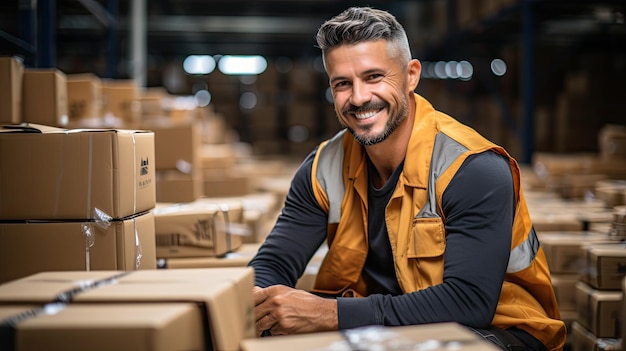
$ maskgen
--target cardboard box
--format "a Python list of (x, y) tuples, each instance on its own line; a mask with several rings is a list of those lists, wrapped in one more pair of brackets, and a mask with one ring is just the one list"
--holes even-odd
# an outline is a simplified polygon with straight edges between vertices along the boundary
[(279, 214), (281, 209), (277, 206), (277, 200), (274, 194), (266, 192), (259, 192), (238, 197), (212, 198), (207, 198), (202, 201), (223, 202), (231, 202), (235, 201), (235, 206), (240, 202), (243, 207), (243, 221), (244, 227), (241, 232), (241, 238), (244, 243), (262, 243), (273, 227)]
[(169, 95), (167, 91), (164, 87), (151, 87), (149, 88), (145, 88), (139, 95), (139, 99), (141, 106), (142, 121), (143, 120), (154, 118), (161, 118), (167, 114), (164, 110), (164, 102)]
[(626, 243), (621, 243), (620, 242), (605, 244), (590, 244), (585, 247), (584, 252), (587, 264), (587, 269), (583, 276), (583, 280), (596, 289), (607, 290), (620, 290), (622, 285), (622, 281), (626, 275)]
[(571, 330), (569, 328), (572, 341), (571, 346), (571, 351), (622, 351), (622, 340), (615, 338), (599, 338), (594, 335), (588, 330), (579, 324), (581, 323), (573, 322)]
[(20, 278), (43, 271), (114, 270), (128, 271), (138, 269), (156, 269), (154, 216), (150, 211), (146, 213), (124, 220), (101, 223), (91, 221), (51, 222), (0, 223), (0, 268), (0, 283)]
[(161, 119), (142, 123), (142, 129), (151, 130), (155, 135), (155, 164), (156, 170), (177, 170), (183, 173), (188, 174), (201, 168), (201, 159), (200, 155), (202, 138), (201, 130), (201, 126), (198, 122), (180, 123), (173, 123), (166, 119)]
[(580, 274), (558, 274), (552, 273), (551, 276), (552, 283), (560, 312), (567, 311), (576, 311), (576, 300), (575, 287), (580, 278)]
[[(238, 350), (241, 339), (254, 337), (255, 333), (252, 293), (254, 276), (252, 268), (224, 268), (220, 269), (166, 270), (152, 270), (125, 272), (102, 271), (98, 272), (46, 272), (0, 285), (0, 305), (13, 305), (36, 304), (47, 307), (55, 299), (66, 305), (71, 314), (57, 318), (35, 314), (15, 325), (18, 351), (48, 349), (52, 344), (56, 349), (71, 350), (169, 350), (168, 345), (176, 344), (175, 350), (191, 350), (206, 349), (230, 351)], [(106, 346), (116, 341), (104, 339), (118, 339), (120, 344), (136, 342), (120, 348)], [(166, 339), (172, 339), (160, 346), (154, 341)], [(145, 329), (149, 319), (153, 319), (148, 334)], [(95, 314), (93, 308), (97, 308), (105, 314)], [(29, 348), (18, 348), (28, 341)], [(206, 331), (201, 339), (198, 330)], [(184, 346), (201, 344), (201, 348)], [(80, 307), (81, 311), (72, 311), (75, 307)], [(128, 311), (129, 304), (136, 306)], [(119, 316), (110, 316), (118, 312)]]
[(66, 305), (54, 314), (43, 313), (35, 318), (31, 318), (19, 323), (16, 329), (14, 346), (0, 344), (8, 350), (22, 351), (61, 348), (65, 350), (152, 350), (156, 351), (183, 350), (204, 350), (205, 341), (201, 310), (189, 303), (145, 303), (143, 304), (126, 304), (106, 305), (100, 304)]
[(609, 235), (580, 231), (574, 232), (556, 232), (542, 233), (538, 234), (538, 238), (546, 256), (551, 273), (566, 274), (583, 274), (586, 268), (586, 263), (583, 251), (583, 245), (590, 243), (600, 243), (615, 242)]
[(500, 350), (494, 344), (484, 339), (460, 324), (454, 323), (435, 323), (411, 326), (389, 327), (378, 326), (358, 328), (339, 332), (325, 332), (297, 335), (292, 335), (251, 339), (245, 339), (241, 341), (241, 351), (289, 351), (296, 350), (301, 351), (328, 350), (441, 350), (476, 351), (493, 351)]
[(67, 74), (67, 88), (68, 102), (69, 118), (70, 122), (76, 121), (81, 119), (94, 118), (102, 118), (102, 96), (101, 79), (95, 75), (88, 72), (83, 74)]
[(584, 230), (584, 224), (575, 214), (569, 213), (565, 214), (543, 213), (537, 213), (535, 212), (531, 214), (533, 225), (537, 233), (567, 231), (580, 231)]
[(172, 257), (168, 258), (158, 259), (157, 262), (159, 268), (168, 269), (195, 268), (211, 268), (234, 267), (246, 267), (250, 261), (256, 254), (261, 244), (243, 244), (237, 249), (224, 255), (223, 257), (203, 257), (181, 258)]
[(175, 170), (160, 170), (156, 172), (156, 201), (166, 203), (183, 203), (195, 201), (203, 196), (204, 185), (202, 175), (200, 171), (196, 170), (188, 174)]
[(233, 144), (203, 144), (200, 149), (201, 167), (204, 169), (231, 170), (235, 165), (237, 156), (235, 148)]
[(90, 130), (68, 130), (29, 124), (17, 130), (0, 128), (0, 201), (0, 220), (100, 219), (104, 216), (119, 219), (152, 209), (156, 203), (154, 173), (154, 134), (147, 131), (98, 129)]
[(594, 289), (582, 281), (576, 282), (576, 298), (578, 314), (578, 323), (599, 338), (619, 338), (621, 334), (620, 314), (623, 297), (623, 293), (621, 290), (609, 291), (603, 291)]
[(17, 57), (6, 57), (0, 57), (0, 89), (3, 93), (0, 96), (0, 123), (7, 124), (17, 124), (21, 122), (22, 110), (22, 91), (24, 68), (22, 60)]
[(248, 195), (252, 193), (252, 183), (250, 177), (230, 174), (229, 173), (219, 172), (215, 173), (211, 171), (205, 170), (204, 177), (204, 195), (207, 197), (235, 197)]
[(22, 114), (22, 122), (41, 124), (58, 127), (63, 127), (67, 125), (69, 121), (68, 112), (67, 87), (67, 79), (65, 73), (57, 69), (25, 69), (23, 77)]
[(102, 79), (102, 86), (103, 108), (102, 114), (104, 117), (111, 116), (121, 119), (124, 123), (126, 127), (132, 129), (139, 128), (141, 117), (141, 104), (139, 98), (139, 93), (134, 80), (114, 79)]
[(182, 257), (221, 257), (241, 246), (241, 240), (238, 235), (234, 235), (231, 231), (233, 224), (229, 217), (218, 204), (202, 202), (193, 202), (177, 204), (162, 204), (158, 203), (154, 211), (157, 252), (157, 257), (161, 258)]

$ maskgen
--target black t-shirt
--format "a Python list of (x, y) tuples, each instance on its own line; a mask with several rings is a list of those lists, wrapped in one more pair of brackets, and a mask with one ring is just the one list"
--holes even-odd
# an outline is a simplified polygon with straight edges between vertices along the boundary
[[(369, 219), (383, 225), (369, 228), (369, 244), (385, 242), (384, 248), (370, 246), (370, 251), (377, 254), (369, 257), (364, 270), (375, 281), (379, 291), (363, 298), (337, 298), (339, 329), (346, 329), (369, 325), (409, 325), (452, 321), (478, 328), (488, 327), (494, 315), (509, 258), (513, 217), (515, 208), (514, 189), (508, 160), (494, 152), (484, 152), (467, 158), (443, 193), (442, 207), (445, 217), (446, 240), (443, 283), (415, 292), (402, 294), (397, 285), (390, 282), (394, 265), (384, 220), (384, 209), (387, 201), (367, 204), (375, 213)], [(326, 238), (326, 213), (319, 207), (312, 192), (311, 177), (312, 153), (295, 174), (282, 211), (274, 227), (250, 264), (255, 270), (255, 284), (262, 287), (278, 284), (294, 286), (311, 258)]]

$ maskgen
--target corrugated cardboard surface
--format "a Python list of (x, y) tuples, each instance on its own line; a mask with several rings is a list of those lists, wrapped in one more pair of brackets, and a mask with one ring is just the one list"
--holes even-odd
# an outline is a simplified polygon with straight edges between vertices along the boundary
[(551, 276), (552, 283), (559, 308), (561, 312), (566, 311), (576, 311), (576, 293), (575, 284), (579, 281), (581, 274), (562, 274), (552, 273)]
[(578, 323), (599, 338), (617, 338), (621, 336), (621, 327), (619, 317), (623, 298), (623, 294), (621, 290), (609, 291), (603, 291), (594, 289), (582, 281), (576, 282), (576, 298), (578, 314)]
[[(447, 350), (470, 351), (493, 351), (500, 350), (495, 345), (485, 340), (465, 327), (455, 323), (437, 323), (412, 326), (360, 328), (346, 331), (360, 336), (360, 340), (373, 350), (390, 350), (394, 349), (403, 350)], [(246, 339), (241, 342), (241, 351), (308, 351), (355, 350), (364, 349), (362, 344), (353, 341), (349, 342), (340, 332), (323, 332), (309, 334)]]
[(136, 84), (133, 80), (121, 79), (104, 79), (102, 80), (103, 116), (111, 115), (124, 121), (126, 128), (138, 128), (141, 116), (141, 104), (139, 100), (138, 91)]
[(201, 126), (198, 122), (182, 123), (173, 123), (160, 120), (160, 122), (153, 121), (144, 123), (142, 129), (150, 130), (154, 132), (155, 136), (156, 169), (161, 170), (176, 169), (182, 172), (188, 173), (192, 171), (201, 169), (201, 152), (202, 132)]
[(109, 270), (156, 269), (156, 263), (154, 217), (150, 211), (125, 220), (107, 223), (85, 222), (41, 222), (19, 223), (0, 223), (0, 282), (5, 282), (43, 271)]
[(579, 324), (581, 323), (574, 322), (569, 333), (571, 336), (572, 341), (571, 350), (576, 351), (619, 351), (623, 350), (621, 340), (616, 338), (599, 338), (594, 335), (588, 330)]
[(155, 227), (157, 246), (157, 257), (161, 258), (180, 257), (217, 257), (222, 256), (233, 249), (230, 244), (230, 234), (226, 232), (225, 218), (219, 207), (215, 204), (186, 203), (182, 204), (158, 204), (154, 211), (155, 217)]
[[(186, 315), (187, 306), (192, 305), (208, 322), (210, 334), (205, 338), (211, 341), (213, 350), (238, 350), (241, 339), (254, 337), (255, 331), (253, 312), (252, 287), (254, 283), (253, 270), (249, 268), (175, 270), (154, 270), (136, 271), (120, 276), (120, 272), (48, 272), (0, 285), (0, 305), (15, 304), (45, 304), (65, 292), (78, 289), (67, 302), (67, 306), (91, 308), (96, 304), (105, 307), (111, 307), (111, 311), (128, 305), (143, 306), (147, 304), (160, 304), (163, 313), (169, 316)], [(49, 337), (48, 333), (54, 329), (54, 335), (82, 332), (79, 328), (90, 329), (94, 334), (101, 330), (108, 333), (108, 337), (121, 339), (119, 345), (124, 345), (123, 340), (136, 340), (138, 344), (123, 350), (162, 350), (151, 341), (163, 339), (164, 345), (196, 345), (197, 333), (181, 332), (167, 332), (165, 324), (157, 324), (152, 327), (152, 337), (139, 338), (144, 331), (142, 325), (151, 318), (130, 317), (125, 323), (124, 328), (114, 327), (113, 317), (100, 319), (77, 314), (68, 317), (63, 328), (51, 317), (38, 321), (40, 315), (19, 323), (15, 328), (18, 334), (21, 330), (35, 324), (27, 338), (35, 344), (41, 336)], [(77, 345), (78, 339), (73, 339), (69, 345), (61, 344), (54, 345), (56, 349), (91, 350), (98, 346), (90, 344), (90, 338), (80, 338), (83, 344)], [(197, 316), (192, 316), (182, 324), (198, 329), (199, 322)], [(145, 312), (160, 320), (164, 317), (156, 311)], [(41, 343), (36, 349), (47, 349)], [(90, 321), (82, 326), (81, 320)], [(198, 349), (192, 347), (179, 350)]]
[(552, 273), (567, 274), (572, 273), (579, 274), (583, 274), (586, 268), (586, 263), (583, 248), (584, 244), (594, 243), (609, 242), (613, 241), (610, 236), (603, 234), (581, 231), (568, 231), (562, 232), (538, 233), (540, 244), (544, 251), (551, 271)]
[(583, 275), (583, 279), (594, 288), (604, 290), (620, 290), (622, 286), (622, 281), (626, 275), (626, 243), (616, 243), (610, 244), (598, 244), (588, 245), (585, 249), (587, 264), (587, 270), (585, 275)]
[(133, 350), (169, 351), (174, 350), (204, 350), (205, 341), (201, 311), (192, 303), (167, 303), (157, 304), (147, 303), (145, 304), (127, 304), (105, 305), (100, 304), (68, 305), (55, 314), (44, 314), (20, 323), (15, 337), (16, 351), (30, 351), (52, 349), (75, 350)]
[(156, 202), (154, 173), (154, 134), (146, 131), (97, 129), (93, 130), (71, 130), (58, 129), (40, 133), (16, 133), (0, 132), (0, 220), (98, 219), (97, 211), (113, 218), (123, 218), (153, 208)]
[(223, 257), (201, 257), (179, 258), (167, 258), (158, 260), (159, 268), (177, 269), (184, 268), (204, 268), (227, 267), (246, 267), (250, 261), (256, 254), (261, 244), (259, 242), (254, 244), (243, 244), (236, 250), (227, 254)]
[(177, 170), (156, 170), (156, 196), (157, 202), (172, 202), (176, 203), (185, 202), (192, 202), (202, 197), (204, 192), (204, 185), (201, 171), (195, 170), (190, 173), (183, 173)]
[(19, 59), (15, 57), (0, 57), (0, 90), (3, 94), (0, 94), (0, 123), (13, 124), (21, 123), (22, 107), (22, 91), (24, 68), (23, 62)]
[(52, 69), (25, 69), (23, 77), (22, 114), (22, 121), (32, 123), (42, 124), (60, 127), (65, 126), (69, 122), (68, 115), (67, 84), (66, 74), (58, 69), (50, 68)]
[(83, 74), (67, 74), (68, 111), (69, 120), (73, 121), (86, 118), (102, 118), (102, 98), (101, 79), (95, 75), (88, 72)]

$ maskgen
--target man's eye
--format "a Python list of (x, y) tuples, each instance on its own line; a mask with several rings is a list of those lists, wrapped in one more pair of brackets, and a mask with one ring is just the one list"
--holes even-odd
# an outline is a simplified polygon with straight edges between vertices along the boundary
[(338, 88), (343, 87), (348, 85), (348, 82), (346, 81), (342, 81), (340, 82), (339, 82), (335, 84), (335, 88)]
[(380, 74), (373, 74), (369, 76), (368, 75), (368, 80), (375, 80), (380, 78), (383, 76)]

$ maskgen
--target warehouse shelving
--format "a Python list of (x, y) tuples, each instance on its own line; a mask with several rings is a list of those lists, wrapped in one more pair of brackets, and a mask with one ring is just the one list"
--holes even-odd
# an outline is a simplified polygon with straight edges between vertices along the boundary
[[(537, 100), (546, 98), (538, 95), (549, 81), (561, 79), (563, 74), (572, 66), (577, 56), (586, 52), (598, 52), (623, 58), (626, 51), (626, 26), (623, 19), (625, 6), (621, 1), (599, 1), (523, 0), (504, 4), (496, 11), (461, 25), (457, 23), (458, 13), (458, 0), (447, 0), (447, 32), (443, 38), (425, 46), (418, 56), (425, 60), (449, 60), (461, 58), (465, 55), (485, 56), (497, 52), (498, 48), (515, 46), (519, 51), (519, 93), (522, 112), (520, 118), (515, 117), (515, 108), (503, 93), (493, 77), (478, 72), (476, 77), (480, 84), (484, 94), (488, 95), (498, 107), (503, 122), (521, 142), (522, 155), (521, 162), (530, 163), (535, 145), (535, 111)], [(547, 59), (542, 54), (547, 48), (557, 48), (558, 53)], [(600, 115), (591, 118), (602, 118)]]

